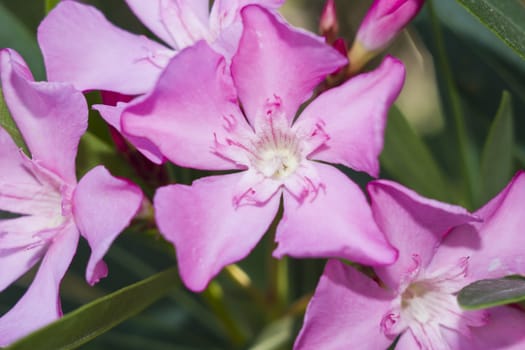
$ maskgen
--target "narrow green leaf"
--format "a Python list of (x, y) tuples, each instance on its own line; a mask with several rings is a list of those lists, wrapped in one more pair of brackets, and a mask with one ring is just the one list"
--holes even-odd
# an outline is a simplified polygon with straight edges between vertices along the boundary
[(21, 350), (74, 349), (111, 329), (120, 323), (133, 316), (164, 296), (177, 285), (178, 276), (175, 268), (171, 268), (132, 285), (126, 287), (86, 305), (70, 313), (53, 323), (31, 334), (8, 347), (4, 350)]
[(508, 46), (494, 33), (482, 23), (468, 12), (469, 11), (456, 0), (441, 0), (433, 2), (437, 14), (443, 24), (454, 32), (462, 37), (467, 45), (480, 45), (488, 49), (502, 58), (509, 64), (521, 72), (525, 72), (525, 61), (513, 50)]
[(12, 118), (5, 102), (1, 88), (0, 89), (0, 126), (6, 130), (14, 141), (16, 145), (24, 149), (24, 151), (27, 151), (27, 148), (21, 134)]
[(60, 1), (61, 0), (45, 0), (45, 10), (46, 14), (50, 12)]
[(480, 203), (484, 203), (498, 193), (507, 183), (512, 176), (513, 171), (514, 147), (513, 113), (510, 93), (504, 92), (497, 112), (492, 124), (482, 152), (481, 164), (482, 198)]
[(441, 95), (445, 112), (449, 117), (449, 121), (453, 122), (453, 130), (457, 143), (458, 163), (457, 165), (461, 171), (461, 196), (460, 203), (468, 209), (473, 207), (473, 203), (479, 191), (479, 176), (478, 172), (479, 166), (477, 162), (476, 153), (473, 147), (468, 130), (466, 125), (463, 104), (456, 82), (456, 77), (451, 68), (450, 57), (446, 50), (445, 39), (441, 22), (438, 19), (434, 8), (437, 1), (431, 0), (427, 0), (427, 6), (436, 53), (436, 74), (442, 78)]
[(470, 310), (475, 310), (488, 308), (523, 301), (525, 300), (525, 279), (521, 278), (514, 278), (504, 277), (506, 278), (480, 280), (470, 284), (462, 289), (459, 293), (457, 299), (460, 306), (465, 309)]
[[(435, 9), (440, 21), (460, 38), (466, 47), (473, 50), (477, 56), (489, 66), (499, 77), (505, 81), (512, 90), (515, 97), (525, 101), (525, 60), (506, 44), (489, 29), (473, 16), (460, 4), (455, 0), (439, 0), (434, 3)], [(473, 74), (484, 74), (477, 71), (485, 68), (477, 64), (478, 68)]]
[(521, 57), (525, 59), (525, 3), (521, 0), (457, 0), (473, 15), (481, 22), (491, 30), (510, 47), (518, 53)]
[(390, 110), (385, 136), (384, 148), (380, 158), (381, 164), (386, 171), (397, 180), (415, 190), (420, 194), (438, 199), (446, 200), (449, 196), (447, 190), (444, 178), (441, 171), (425, 143), (416, 133), (408, 123), (402, 113), (395, 106)]
[(43, 61), (38, 44), (34, 33), (28, 29), (24, 23), (16, 16), (0, 1), (0, 48), (11, 48), (15, 50), (25, 59), (33, 74), (36, 80), (42, 80), (45, 76), (45, 71)]
[(513, 151), (515, 159), (520, 163), (521, 167), (525, 168), (525, 147), (519, 145), (515, 145), (514, 151)]

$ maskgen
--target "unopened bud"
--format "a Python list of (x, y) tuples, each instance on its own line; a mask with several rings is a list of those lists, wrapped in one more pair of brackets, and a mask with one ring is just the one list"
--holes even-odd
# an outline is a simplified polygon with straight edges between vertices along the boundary
[(339, 24), (337, 18), (336, 9), (334, 0), (327, 0), (323, 9), (320, 20), (319, 25), (319, 30), (320, 34), (326, 38), (327, 43), (332, 44), (336, 40), (339, 30)]
[(387, 47), (398, 33), (417, 15), (424, 3), (424, 0), (375, 0), (371, 7), (367, 13), (359, 28), (353, 45), (349, 53), (350, 66), (352, 71), (356, 72), (378, 53)]

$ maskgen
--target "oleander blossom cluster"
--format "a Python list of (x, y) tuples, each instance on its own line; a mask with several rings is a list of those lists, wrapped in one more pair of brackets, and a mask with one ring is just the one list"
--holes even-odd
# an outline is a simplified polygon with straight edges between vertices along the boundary
[[(86, 239), (92, 251), (86, 270), (86, 280), (91, 286), (109, 274), (103, 258), (120, 232), (124, 231), (146, 200), (137, 184), (111, 175), (101, 164), (77, 180), (75, 160), (80, 139), (87, 129), (88, 110), (82, 91), (101, 90), (104, 103), (92, 107), (150, 162), (213, 172), (187, 185), (175, 183), (156, 188), (153, 200), (155, 222), (162, 238), (174, 245), (181, 280), (191, 291), (202, 292), (222, 269), (247, 257), (266, 232), (272, 231), (276, 243), (273, 258), (326, 258), (328, 262), (306, 312), (303, 326), (294, 344), (294, 349), (387, 349), (395, 341), (397, 349), (521, 349), (525, 347), (525, 313), (508, 305), (481, 311), (462, 311), (456, 300), (457, 292), (475, 280), (525, 273), (522, 203), (525, 199), (525, 172), (518, 172), (506, 188), (474, 214), (461, 207), (426, 198), (390, 180), (372, 180), (364, 191), (341, 170), (347, 168), (378, 178), (388, 111), (400, 93), (405, 79), (404, 64), (389, 54), (365, 73), (361, 68), (384, 49), (424, 5), (422, 0), (375, 0), (360, 26), (348, 56), (326, 43), (323, 38), (292, 26), (277, 12), (284, 0), (215, 0), (210, 9), (208, 0), (125, 0), (128, 6), (162, 43), (114, 27), (97, 8), (69, 0), (63, 0), (46, 16), (38, 30), (38, 41), (44, 57), (48, 81), (36, 83), (22, 57), (10, 49), (0, 50), (1, 91), (23, 141), (0, 128), (0, 211), (15, 215), (0, 219), (0, 292), (40, 262), (34, 280), (20, 300), (0, 318), (0, 347), (7, 345), (62, 316), (59, 294), (60, 283), (74, 257), (80, 236)], [(337, 18), (334, 1), (328, 1), (321, 19), (321, 30), (336, 48)], [(340, 73), (348, 74), (338, 86), (327, 84)], [(365, 274), (355, 266), (368, 266), (373, 273)], [(118, 100), (109, 104), (108, 95)]]
[(306, 313), (303, 327), (295, 343), (294, 349), (313, 349), (321, 346), (333, 349), (353, 348), (372, 349), (385, 349), (399, 336), (396, 348), (405, 349), (521, 349), (525, 341), (525, 316), (521, 310), (508, 306), (498, 307), (480, 311), (463, 311), (456, 302), (456, 293), (470, 283), (477, 280), (524, 273), (525, 263), (521, 246), (523, 239), (518, 233), (524, 222), (523, 217), (519, 215), (520, 205), (525, 198), (525, 172), (518, 173), (505, 189), (476, 213), (470, 214), (463, 208), (427, 199), (398, 184), (383, 180), (372, 181), (368, 186), (374, 218), (388, 239), (400, 252), (396, 262), (388, 266), (373, 268), (385, 288), (354, 268), (335, 260), (329, 261)]

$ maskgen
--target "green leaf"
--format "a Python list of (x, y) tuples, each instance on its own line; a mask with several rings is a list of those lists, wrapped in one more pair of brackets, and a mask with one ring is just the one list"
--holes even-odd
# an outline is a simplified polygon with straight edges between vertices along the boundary
[(46, 14), (50, 12), (60, 1), (61, 0), (45, 0), (45, 10)]
[(514, 149), (514, 156), (516, 160), (520, 163), (521, 167), (524, 167), (525, 169), (525, 147), (518, 145), (516, 145)]
[(122, 322), (138, 313), (167, 294), (178, 282), (178, 276), (175, 268), (171, 268), (132, 285), (126, 287), (102, 298), (96, 300), (70, 313), (53, 323), (31, 334), (8, 347), (4, 350), (59, 349), (63, 350), (76, 348), (111, 329)]
[(525, 59), (525, 3), (520, 0), (457, 0), (473, 15), (486, 26), (491, 30), (510, 47), (518, 53), (521, 57)]
[(514, 142), (513, 119), (513, 111), (511, 101), (511, 97), (508, 92), (504, 92), (496, 115), (492, 124), (482, 152), (481, 165), (482, 197), (480, 203), (484, 203), (498, 193), (507, 183), (512, 176), (514, 160)]
[(521, 278), (507, 278), (481, 280), (470, 284), (460, 291), (457, 298), (459, 305), (463, 308), (469, 310), (475, 310), (519, 302), (525, 300), (525, 279)]
[(381, 164), (386, 171), (397, 180), (413, 189), (422, 195), (444, 200), (448, 199), (449, 196), (444, 178), (441, 171), (425, 143), (416, 133), (408, 123), (402, 113), (394, 106), (389, 113), (388, 122), (385, 134), (384, 148), (380, 158)]
[(462, 37), (467, 45), (478, 44), (501, 57), (509, 64), (513, 66), (520, 72), (525, 72), (525, 61), (513, 50), (504, 43), (499, 37), (473, 16), (456, 0), (440, 0), (433, 3), (437, 14), (442, 23), (454, 32)]
[(0, 88), (0, 126), (6, 130), (9, 134), (17, 146), (22, 148), (27, 152), (27, 148), (20, 132), (11, 116), (4, 99), (2, 91)]
[[(455, 0), (440, 0), (433, 3), (437, 14), (441, 22), (461, 38), (464, 45), (472, 50), (502, 79), (507, 83), (512, 90), (515, 96), (525, 101), (525, 61), (512, 49), (501, 40), (496, 35), (473, 16), (460, 4)], [(477, 66), (479, 71), (484, 68), (480, 65), (472, 65)], [(479, 72), (477, 71), (470, 74), (483, 74), (483, 71)], [(490, 80), (485, 80), (485, 84), (489, 83)]]
[(9, 11), (7, 7), (5, 7), (0, 0), (0, 48), (8, 47), (17, 51), (26, 61), (34, 75), (36, 80), (42, 80), (45, 76), (45, 71), (42, 57), (37, 42), (35, 35), (21, 22), (19, 18)]
[(129, 178), (136, 180), (133, 171), (125, 160), (116, 153), (115, 149), (101, 140), (88, 130), (82, 137), (80, 141), (77, 157), (77, 174), (79, 178), (94, 167), (101, 164), (107, 167), (113, 175)]

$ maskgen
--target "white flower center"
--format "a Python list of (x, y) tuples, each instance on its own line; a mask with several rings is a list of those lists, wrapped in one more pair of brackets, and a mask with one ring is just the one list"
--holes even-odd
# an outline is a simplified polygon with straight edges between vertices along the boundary
[(240, 116), (230, 115), (223, 116), (225, 133), (221, 136), (215, 133), (214, 153), (224, 159), (232, 160), (239, 169), (246, 169), (244, 177), (239, 181), (233, 200), (235, 206), (246, 204), (264, 203), (281, 189), (284, 188), (300, 202), (309, 196), (314, 199), (317, 192), (323, 185), (320, 180), (315, 167), (307, 157), (313, 152), (324, 145), (329, 137), (324, 131), (324, 122), (320, 120), (309, 120), (305, 122), (295, 122), (292, 126), (284, 114), (281, 100), (277, 95), (267, 100), (263, 107), (253, 119), (252, 124), (244, 124)]
[(47, 219), (46, 229), (55, 228), (63, 224), (67, 218), (64, 214), (63, 205), (63, 198), (58, 188), (56, 188), (51, 184), (44, 184), (43, 188), (31, 199), (35, 214)]
[(419, 271), (419, 261), (413, 272), (412, 280), (401, 293), (399, 301), (399, 308), (395, 308), (383, 317), (382, 326), (384, 333), (390, 336), (395, 336), (410, 327), (411, 332), (422, 349), (450, 349), (441, 331), (441, 327), (454, 330), (466, 336), (470, 336), (470, 327), (479, 327), (485, 325), (487, 314), (483, 311), (463, 311), (459, 306), (456, 299), (456, 293), (466, 284), (465, 280), (468, 264), (468, 258), (461, 258), (458, 264), (430, 273)]
[(254, 148), (251, 159), (252, 166), (264, 176), (276, 180), (282, 180), (293, 174), (300, 164), (304, 157), (301, 154), (300, 141), (292, 134), (284, 130), (278, 130), (272, 129), (269, 134), (265, 133), (260, 137)]
[(433, 321), (439, 321), (440, 314), (446, 311), (449, 303), (455, 304), (456, 302), (454, 296), (450, 294), (444, 293), (440, 290), (439, 286), (428, 281), (422, 280), (410, 284), (402, 294), (401, 305), (401, 312), (403, 316), (421, 324), (426, 324)]

